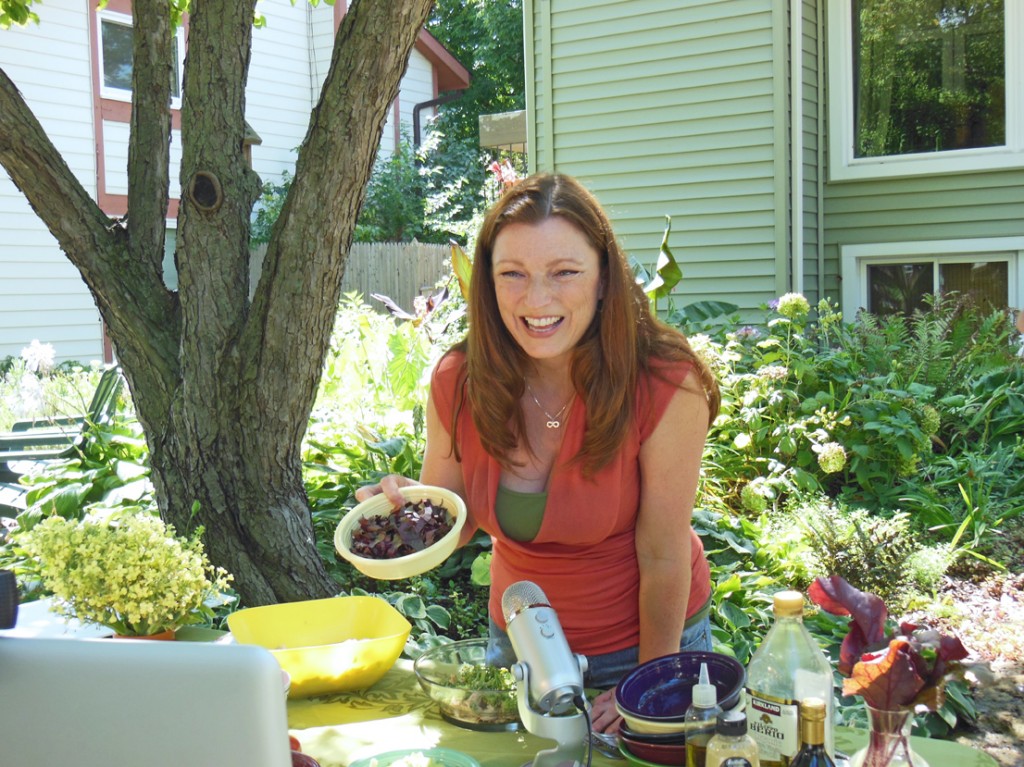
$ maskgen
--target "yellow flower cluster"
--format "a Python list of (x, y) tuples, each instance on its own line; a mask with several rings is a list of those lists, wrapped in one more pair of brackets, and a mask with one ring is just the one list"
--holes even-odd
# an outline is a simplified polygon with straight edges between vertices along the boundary
[(88, 518), (76, 522), (57, 516), (49, 517), (20, 538), (27, 553), (39, 558), (44, 586), (54, 593), (56, 610), (67, 617), (108, 626), (121, 635), (149, 635), (200, 621), (210, 611), (203, 603), (226, 587), (232, 578), (227, 572), (210, 564), (198, 536), (188, 539), (176, 537), (173, 527), (165, 524), (157, 517), (145, 514), (133, 514), (106, 519)]

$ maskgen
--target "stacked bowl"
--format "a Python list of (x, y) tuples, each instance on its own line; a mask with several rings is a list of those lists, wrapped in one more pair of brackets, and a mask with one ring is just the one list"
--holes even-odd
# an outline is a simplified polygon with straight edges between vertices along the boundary
[(737, 660), (724, 654), (709, 652), (681, 652), (654, 659), (636, 667), (622, 679), (616, 689), (616, 708), (624, 721), (619, 733), (619, 746), (624, 756), (640, 764), (676, 765), (685, 763), (686, 711), (691, 703), (693, 686), (697, 684), (702, 664), (707, 664), (710, 680), (716, 687), (718, 704), (724, 711), (740, 705), (746, 670)]

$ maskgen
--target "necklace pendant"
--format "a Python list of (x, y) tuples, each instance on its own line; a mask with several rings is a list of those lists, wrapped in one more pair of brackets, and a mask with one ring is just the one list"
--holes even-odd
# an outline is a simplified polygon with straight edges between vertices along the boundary
[(560, 427), (560, 421), (552, 419), (546, 422), (546, 427), (549, 429), (556, 429)]

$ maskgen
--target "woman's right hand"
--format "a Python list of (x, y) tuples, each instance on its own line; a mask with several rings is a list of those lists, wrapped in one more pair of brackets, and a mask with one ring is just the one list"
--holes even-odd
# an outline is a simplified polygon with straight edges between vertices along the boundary
[(400, 487), (414, 486), (421, 484), (417, 481), (397, 474), (389, 474), (384, 476), (378, 484), (364, 486), (357, 489), (354, 494), (357, 502), (361, 502), (383, 492), (395, 507), (402, 507), (406, 501), (399, 491)]

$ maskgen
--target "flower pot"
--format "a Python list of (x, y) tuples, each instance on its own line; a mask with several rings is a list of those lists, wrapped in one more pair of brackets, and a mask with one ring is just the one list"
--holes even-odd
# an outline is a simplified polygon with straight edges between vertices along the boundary
[(175, 629), (168, 629), (166, 630), (155, 634), (145, 635), (123, 635), (115, 633), (113, 638), (122, 639), (136, 639), (147, 640), (170, 641), (175, 641)]
[(929, 767), (928, 763), (910, 748), (910, 734), (914, 718), (912, 709), (884, 710), (865, 705), (869, 719), (869, 741), (867, 746), (856, 753), (851, 760), (851, 767)]

